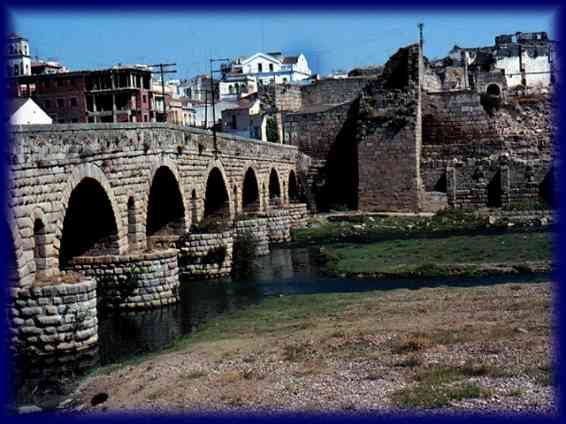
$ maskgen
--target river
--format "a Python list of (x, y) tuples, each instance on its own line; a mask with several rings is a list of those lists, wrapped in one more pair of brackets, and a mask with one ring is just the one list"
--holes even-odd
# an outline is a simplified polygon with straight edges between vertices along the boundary
[(23, 366), (14, 378), (17, 386), (15, 391), (16, 405), (37, 405), (44, 409), (54, 409), (76, 386), (80, 373), (96, 367), (124, 361), (148, 352), (157, 352), (169, 346), (178, 338), (198, 331), (199, 326), (221, 314), (244, 308), (249, 305), (261, 303), (266, 297), (317, 293), (360, 292), (373, 290), (416, 289), (424, 287), (489, 285), (507, 282), (528, 283), (549, 281), (550, 274), (534, 274), (500, 275), (476, 277), (443, 277), (439, 278), (382, 280), (372, 279), (355, 280), (324, 276), (317, 260), (317, 248), (292, 248), (285, 247), (275, 249), (268, 255), (255, 259), (252, 273), (246, 277), (235, 277), (231, 279), (197, 281), (181, 278), (179, 303), (159, 309), (124, 313), (114, 312), (101, 313), (99, 317), (99, 347), (85, 360), (77, 360), (74, 364), (77, 368), (61, 376), (51, 370), (45, 370), (32, 378)]

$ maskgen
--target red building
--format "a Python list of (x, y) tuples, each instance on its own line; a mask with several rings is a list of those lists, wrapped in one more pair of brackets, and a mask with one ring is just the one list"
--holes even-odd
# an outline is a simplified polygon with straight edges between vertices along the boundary
[(113, 68), (111, 69), (21, 76), (13, 78), (15, 85), (15, 93), (17, 97), (31, 97), (52, 118), (54, 123), (121, 122), (150, 122), (158, 120), (153, 105), (151, 86), (151, 72), (145, 69), (135, 68)]

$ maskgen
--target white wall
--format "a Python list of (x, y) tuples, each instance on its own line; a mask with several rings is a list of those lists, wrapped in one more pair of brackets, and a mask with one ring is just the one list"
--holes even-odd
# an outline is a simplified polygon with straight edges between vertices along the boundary
[(47, 115), (37, 104), (30, 99), (15, 112), (10, 118), (10, 125), (48, 124), (52, 124), (52, 118)]

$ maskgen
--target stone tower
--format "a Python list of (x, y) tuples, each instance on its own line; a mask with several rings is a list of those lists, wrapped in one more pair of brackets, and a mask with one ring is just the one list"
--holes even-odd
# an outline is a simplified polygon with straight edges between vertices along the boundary
[(8, 35), (7, 40), (7, 76), (10, 77), (25, 75), (31, 75), (31, 58), (28, 40), (15, 33), (13, 33)]

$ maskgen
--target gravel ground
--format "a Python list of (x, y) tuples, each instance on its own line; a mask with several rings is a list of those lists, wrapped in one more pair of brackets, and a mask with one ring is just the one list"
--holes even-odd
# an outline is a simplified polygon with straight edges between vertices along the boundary
[[(332, 317), (323, 317), (301, 330), (289, 325), (269, 333), (242, 332), (219, 340), (200, 341), (181, 351), (170, 352), (151, 357), (136, 365), (126, 365), (107, 374), (99, 373), (85, 380), (76, 392), (74, 410), (86, 413), (107, 411), (196, 412), (256, 411), (261, 413), (299, 411), (361, 413), (420, 412), (427, 413), (489, 412), (558, 414), (551, 378), (551, 283), (508, 285), (462, 289), (441, 288), (396, 291), (362, 300), (357, 299)], [(452, 399), (441, 407), (414, 408), (394, 402), (395, 394), (402, 390), (411, 390), (421, 384), (419, 373), (443, 367), (459, 370), (471, 363), (491, 371), (430, 383), (434, 387), (450, 388), (463, 384), (479, 386), (488, 394), (477, 398)], [(108, 393), (108, 400), (95, 406), (90, 401), (97, 393)]]

